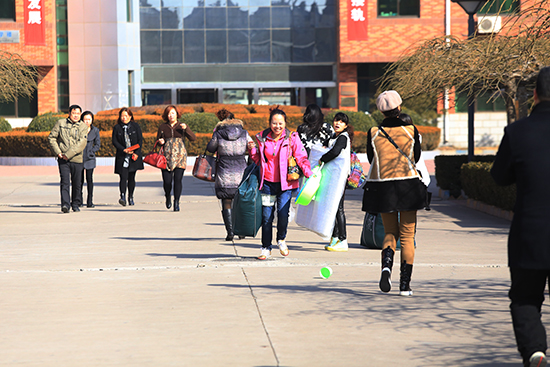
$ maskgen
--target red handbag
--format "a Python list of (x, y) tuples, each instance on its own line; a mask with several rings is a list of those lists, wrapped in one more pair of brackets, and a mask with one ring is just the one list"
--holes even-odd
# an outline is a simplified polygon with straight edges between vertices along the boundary
[(163, 147), (161, 147), (158, 153), (155, 150), (158, 142), (155, 142), (155, 144), (152, 151), (146, 155), (143, 159), (143, 163), (144, 162), (160, 169), (166, 169), (167, 167), (167, 162), (166, 158), (163, 153)]

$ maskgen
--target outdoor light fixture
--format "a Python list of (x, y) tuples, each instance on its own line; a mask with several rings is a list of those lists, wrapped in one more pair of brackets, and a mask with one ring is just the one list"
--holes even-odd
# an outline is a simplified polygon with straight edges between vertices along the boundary
[[(453, 2), (459, 4), (468, 15), (469, 16), (468, 23), (468, 38), (472, 39), (475, 31), (474, 13), (475, 15), (488, 0), (450, 0)], [(475, 107), (474, 100), (473, 96), (469, 96), (468, 99), (468, 160), (469, 162), (473, 160), (475, 143), (474, 134), (474, 117)]]

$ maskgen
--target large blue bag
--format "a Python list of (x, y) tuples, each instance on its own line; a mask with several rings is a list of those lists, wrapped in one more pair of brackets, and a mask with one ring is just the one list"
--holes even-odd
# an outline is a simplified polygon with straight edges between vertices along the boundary
[(235, 235), (251, 237), (255, 237), (262, 223), (262, 206), (261, 195), (259, 189), (259, 167), (254, 164), (250, 164), (245, 170), (243, 175), (243, 179), (234, 197), (232, 205), (232, 221), (233, 231)]

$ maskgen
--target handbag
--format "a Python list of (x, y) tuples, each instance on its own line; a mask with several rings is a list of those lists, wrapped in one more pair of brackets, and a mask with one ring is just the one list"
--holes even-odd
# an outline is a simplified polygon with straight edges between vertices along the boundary
[(350, 165), (351, 171), (349, 177), (348, 175), (347, 183), (346, 187), (349, 189), (353, 189), (362, 188), (366, 181), (366, 177), (364, 174), (363, 168), (361, 162), (358, 157), (356, 153), (352, 151), (350, 158)]
[(193, 167), (192, 174), (195, 178), (206, 181), (211, 182), (215, 181), (216, 176), (217, 160), (216, 156), (211, 156), (206, 154), (206, 148), (204, 153), (196, 158), (195, 163)]
[(252, 163), (245, 170), (243, 174), (243, 178), (239, 186), (232, 202), (232, 221), (233, 233), (240, 236), (255, 237), (262, 223), (262, 203), (261, 194), (259, 190), (259, 176), (260, 172), (259, 167)]
[(287, 179), (287, 181), (294, 181), (299, 179), (301, 175), (301, 171), (297, 163), (295, 158), (292, 154), (291, 137), (289, 139), (289, 147), (290, 155), (288, 158)]
[(156, 152), (155, 151), (158, 141), (156, 141), (152, 151), (146, 155), (143, 159), (143, 162), (160, 169), (166, 169), (167, 167), (167, 162), (166, 158), (163, 153), (164, 149), (163, 147), (160, 148), (158, 153)]
[(427, 186), (422, 182), (422, 178), (423, 178), (421, 171), (417, 168), (416, 164), (411, 160), (395, 142), (383, 128), (384, 127), (380, 126), (378, 128), (389, 141), (410, 163), (413, 167), (418, 173), (420, 177), (421, 186), (424, 188), (425, 198), (424, 204), (425, 208), (425, 210), (431, 210), (430, 205), (431, 201), (432, 193), (427, 190)]

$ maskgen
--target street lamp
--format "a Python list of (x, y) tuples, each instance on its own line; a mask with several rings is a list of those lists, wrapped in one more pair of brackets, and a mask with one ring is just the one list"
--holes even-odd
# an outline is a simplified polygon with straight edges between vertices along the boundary
[[(453, 2), (458, 3), (469, 16), (468, 23), (468, 39), (473, 38), (475, 31), (475, 27), (474, 16), (481, 7), (485, 4), (487, 0), (450, 0)], [(469, 162), (473, 160), (475, 143), (474, 138), (474, 115), (475, 109), (474, 100), (473, 96), (469, 96), (468, 99), (468, 160)]]

